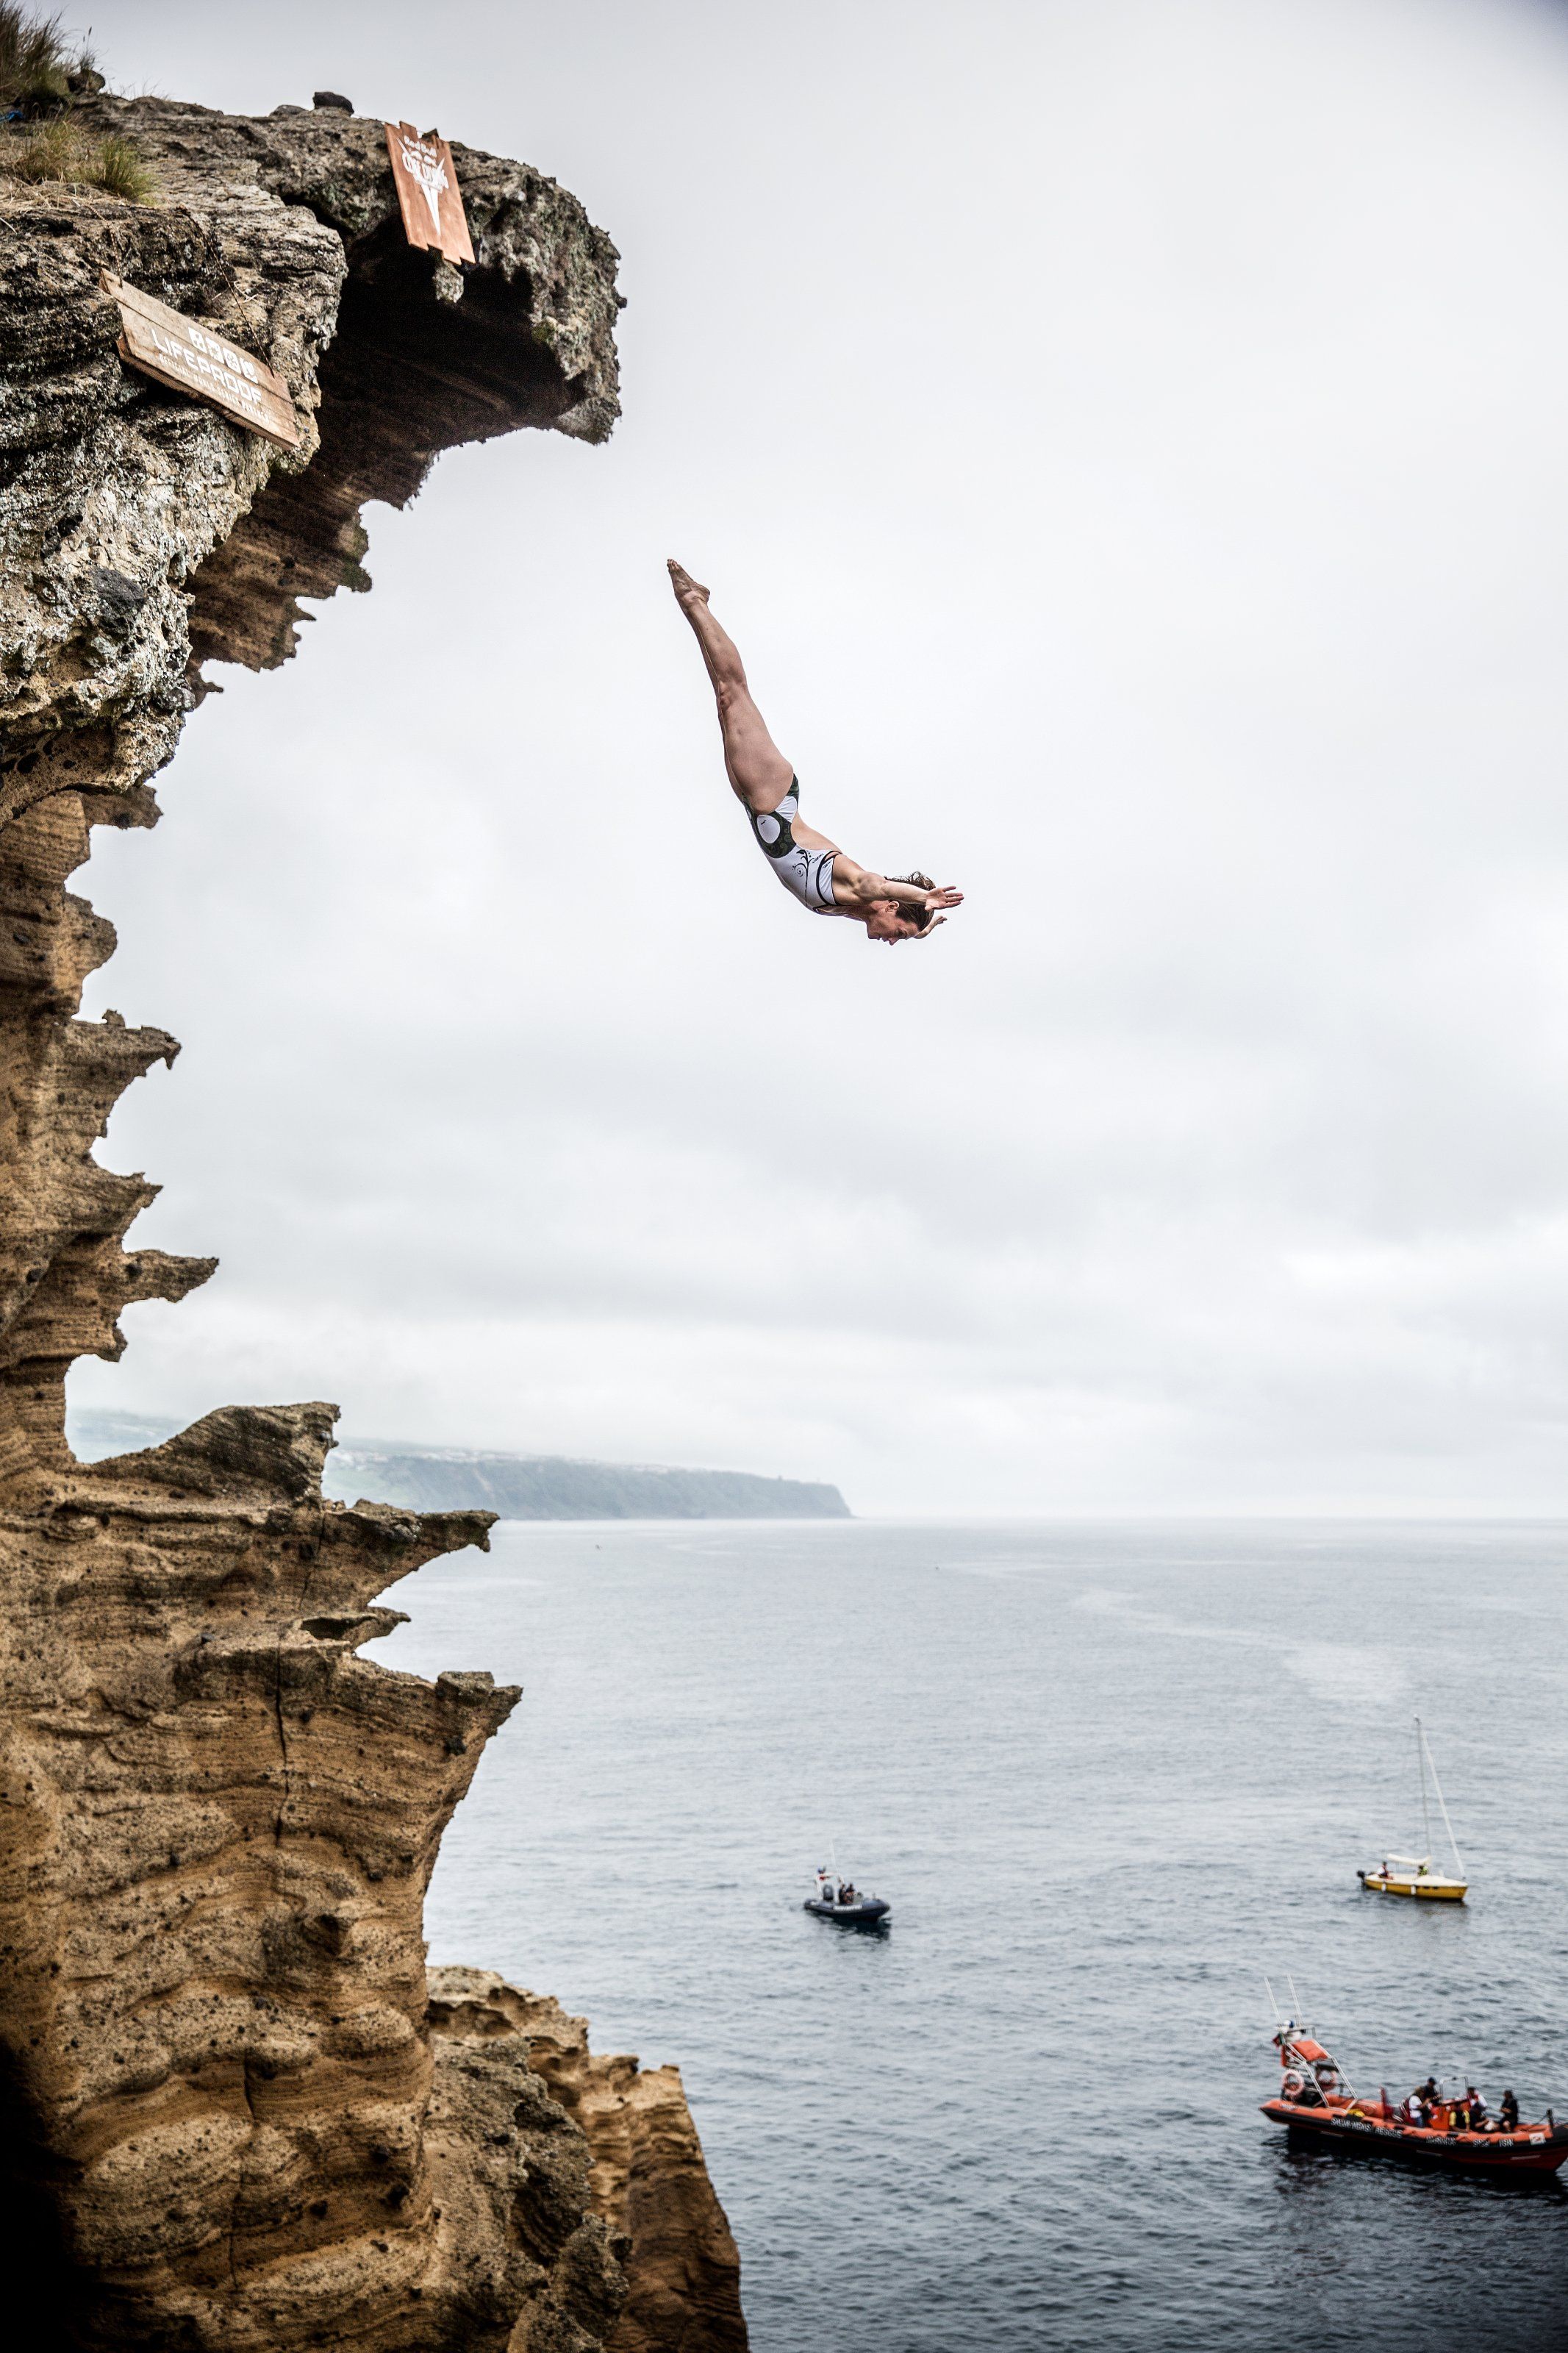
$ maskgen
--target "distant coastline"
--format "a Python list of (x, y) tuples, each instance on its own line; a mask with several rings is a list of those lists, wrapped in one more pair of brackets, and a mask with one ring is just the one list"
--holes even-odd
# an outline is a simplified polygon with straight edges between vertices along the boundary
[(426, 1511), (483, 1506), (512, 1520), (560, 1520), (592, 1518), (847, 1518), (849, 1511), (837, 1486), (742, 1472), (618, 1463), (556, 1457), (344, 1442), (328, 1460), (323, 1490), (349, 1503), (363, 1494)]
[[(760, 1519), (848, 1518), (852, 1515), (837, 1486), (743, 1472), (603, 1461), (505, 1451), (489, 1451), (345, 1438), (328, 1459), (322, 1492), (348, 1504), (364, 1497), (425, 1512), (481, 1507), (515, 1520), (635, 1519)], [(175, 1419), (88, 1409), (68, 1415), (68, 1432), (74, 1451), (85, 1461), (161, 1444), (183, 1425)]]

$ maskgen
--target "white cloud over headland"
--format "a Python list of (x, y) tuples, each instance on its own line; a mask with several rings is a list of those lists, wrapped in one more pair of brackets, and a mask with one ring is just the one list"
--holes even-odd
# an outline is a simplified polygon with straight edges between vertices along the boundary
[[(122, 936), (89, 1001), (174, 1029), (186, 1053), (125, 1099), (105, 1155), (165, 1184), (137, 1239), (223, 1256), (217, 1279), (181, 1307), (132, 1310), (127, 1359), (72, 1376), (80, 1402), (192, 1413), (229, 1398), (333, 1395), (357, 1431), (835, 1477), (862, 1510), (1562, 1509), (1568, 1497), (1568, 720), (1562, 646), (1568, 612), (1568, 13), (1516, 0), (1076, 0), (1065, 5), (521, 8), (457, 0), (437, 48), (413, 6), (274, 7), (263, 32), (178, 0), (111, 0), (95, 31), (114, 79), (254, 112), (326, 86), (555, 172), (622, 246), (626, 419), (599, 451), (531, 435), (447, 457), (406, 515), (370, 511), (372, 595), (328, 605), (286, 671), (223, 677), (160, 786), (165, 823), (100, 846), (85, 885)], [(933, 944), (886, 953), (796, 910), (771, 881), (726, 793), (700, 670), (660, 575), (669, 551), (710, 579), (815, 818), (870, 862), (923, 865), (971, 896)]]

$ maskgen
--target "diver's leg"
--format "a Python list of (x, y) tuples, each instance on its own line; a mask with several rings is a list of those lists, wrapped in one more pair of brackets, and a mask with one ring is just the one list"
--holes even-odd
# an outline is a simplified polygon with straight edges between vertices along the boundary
[(773, 810), (790, 789), (794, 773), (791, 764), (777, 749), (751, 694), (739, 651), (709, 608), (709, 592), (671, 558), (668, 565), (676, 598), (696, 635), (714, 691), (722, 736), (726, 768), (733, 790), (755, 812)]

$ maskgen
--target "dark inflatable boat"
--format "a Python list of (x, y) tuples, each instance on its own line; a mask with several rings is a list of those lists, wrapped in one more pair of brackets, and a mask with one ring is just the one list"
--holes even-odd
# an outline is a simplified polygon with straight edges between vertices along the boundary
[(873, 1926), (889, 1917), (891, 1905), (876, 1895), (862, 1895), (850, 1885), (819, 1870), (811, 1896), (805, 1900), (804, 1908), (818, 1916), (858, 1926)]

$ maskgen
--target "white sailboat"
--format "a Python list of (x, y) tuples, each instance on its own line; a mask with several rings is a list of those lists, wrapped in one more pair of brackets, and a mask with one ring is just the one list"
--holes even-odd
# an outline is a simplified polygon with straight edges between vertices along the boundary
[[(1421, 1720), (1417, 1715), (1415, 1722), (1426, 1852), (1420, 1856), (1385, 1853), (1377, 1868), (1357, 1872), (1363, 1888), (1377, 1894), (1421, 1900), (1464, 1901), (1468, 1891), (1468, 1882)], [(1427, 1778), (1436, 1797), (1452, 1852), (1454, 1868), (1453, 1875), (1433, 1870)]]

